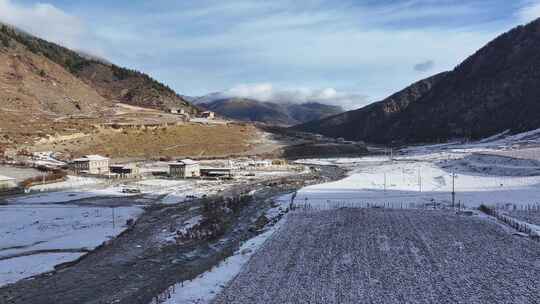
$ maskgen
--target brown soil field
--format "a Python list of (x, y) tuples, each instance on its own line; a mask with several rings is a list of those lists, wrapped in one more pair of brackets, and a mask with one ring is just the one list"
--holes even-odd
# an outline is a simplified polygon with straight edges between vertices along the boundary
[(96, 130), (87, 134), (82, 134), (77, 138), (60, 139), (48, 142), (33, 144), (30, 149), (34, 151), (56, 151), (65, 153), (69, 157), (76, 157), (86, 154), (99, 154), (114, 158), (140, 158), (179, 157), (212, 157), (243, 153), (251, 149), (253, 141), (259, 132), (254, 126), (233, 124), (223, 125), (207, 125), (186, 123), (186, 124), (163, 127), (114, 129), (110, 128)]

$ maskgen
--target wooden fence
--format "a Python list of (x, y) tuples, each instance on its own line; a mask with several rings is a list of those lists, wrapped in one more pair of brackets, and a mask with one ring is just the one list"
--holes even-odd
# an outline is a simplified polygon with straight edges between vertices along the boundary
[(480, 208), (481, 211), (489, 215), (494, 217), (499, 220), (518, 231), (519, 232), (527, 234), (530, 238), (536, 241), (540, 242), (540, 236), (537, 230), (533, 229), (531, 225), (522, 221), (517, 220), (507, 215), (493, 207), (488, 207), (483, 204)]

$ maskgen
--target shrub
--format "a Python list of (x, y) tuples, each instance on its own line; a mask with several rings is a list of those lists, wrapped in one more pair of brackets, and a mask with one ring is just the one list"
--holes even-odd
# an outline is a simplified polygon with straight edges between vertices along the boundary
[(478, 209), (482, 212), (487, 214), (491, 214), (492, 210), (491, 208), (483, 204), (481, 205), (480, 205)]
[(9, 47), (10, 45), (10, 43), (9, 38), (5, 37), (7, 36), (1, 35), (0, 36), (0, 41), (4, 47)]
[(67, 172), (60, 170), (55, 170), (43, 176), (38, 176), (27, 179), (20, 183), (22, 187), (26, 188), (30, 187), (35, 184), (39, 184), (43, 182), (48, 182), (57, 181), (63, 179), (67, 176)]

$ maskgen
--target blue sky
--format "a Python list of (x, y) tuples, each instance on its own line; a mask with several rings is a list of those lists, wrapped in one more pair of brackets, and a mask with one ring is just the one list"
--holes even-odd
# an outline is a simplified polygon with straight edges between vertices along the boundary
[(327, 1), (323, 0), (267, 1), (230, 0), (224, 1), (197, 0), (172, 1), (158, 0), (150, 1), (116, 0), (73, 1), (61, 0), (0, 0), (0, 20), (11, 23), (46, 39), (103, 57), (117, 64), (144, 71), (185, 95), (199, 95), (223, 90), (230, 94), (263, 99), (319, 100), (342, 105), (347, 108), (356, 108), (384, 97), (418, 80), (453, 67), (493, 38), (515, 26), (540, 17), (540, 0), (401, 0), (393, 1), (359, 0)]

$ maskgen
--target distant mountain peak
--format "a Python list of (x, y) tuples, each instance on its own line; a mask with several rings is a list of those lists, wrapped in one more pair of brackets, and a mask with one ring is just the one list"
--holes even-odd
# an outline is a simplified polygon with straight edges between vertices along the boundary
[(252, 98), (234, 97), (230, 97), (220, 93), (214, 93), (196, 99), (195, 104), (226, 117), (243, 121), (261, 122), (276, 125), (284, 125), (288, 126), (321, 118), (337, 114), (343, 112), (342, 107), (327, 105), (315, 102), (310, 102), (301, 104), (289, 102), (284, 102), (260, 101)]

